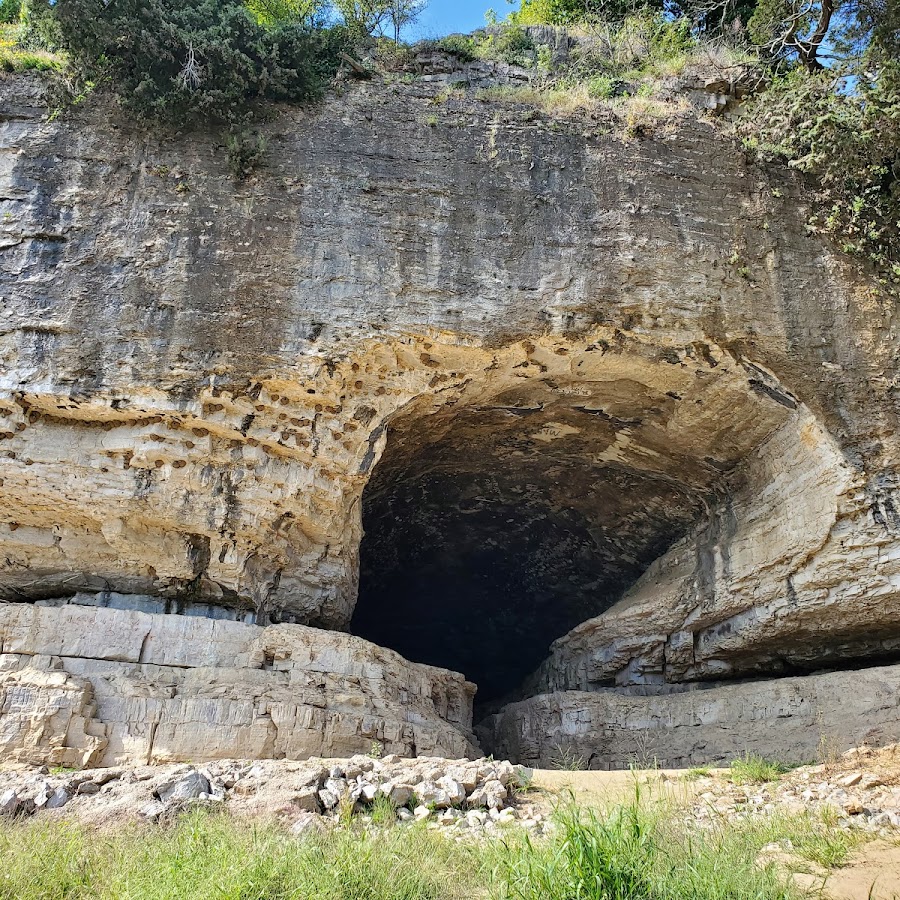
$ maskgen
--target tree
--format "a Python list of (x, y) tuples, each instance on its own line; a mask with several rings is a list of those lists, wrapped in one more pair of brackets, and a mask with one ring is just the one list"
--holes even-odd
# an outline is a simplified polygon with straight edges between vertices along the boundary
[(358, 36), (385, 36), (389, 30), (396, 43), (400, 43), (402, 30), (417, 19), (427, 4), (427, 0), (335, 0), (335, 6), (347, 26)]
[(393, 29), (395, 43), (399, 44), (402, 30), (418, 18), (427, 4), (427, 0), (389, 0), (389, 16)]
[(852, 89), (835, 90), (835, 77), (830, 71), (809, 74), (801, 68), (777, 80), (757, 99), (757, 106), (740, 126), (748, 147), (756, 150), (762, 158), (780, 157), (796, 170), (809, 176), (807, 183), (817, 211), (810, 223), (816, 230), (833, 236), (846, 251), (869, 260), (881, 274), (883, 282), (893, 294), (900, 294), (900, 62), (892, 60), (868, 73), (861, 72)]
[(344, 22), (351, 32), (358, 36), (369, 36), (383, 33), (384, 28), (390, 20), (389, 0), (335, 0), (335, 5)]
[(900, 5), (893, 0), (760, 0), (749, 23), (751, 38), (777, 59), (797, 60), (807, 71), (816, 72), (837, 64), (859, 64), (875, 55), (894, 60), (900, 48)]
[(610, 22), (617, 22), (634, 13), (646, 11), (662, 11), (666, 5), (664, 0), (522, 0), (520, 11), (511, 15), (510, 19), (519, 25), (542, 24), (569, 25), (592, 19), (599, 19)]
[(666, 8), (668, 13), (681, 15), (689, 20), (698, 34), (736, 39), (746, 41), (746, 28), (757, 7), (757, 0), (679, 0)]
[(841, 0), (760, 0), (749, 23), (750, 33), (754, 41), (768, 50), (774, 57), (795, 56), (808, 71), (818, 71), (824, 68), (819, 56), (829, 32), (834, 15)]
[(246, 0), (246, 5), (259, 23), (271, 27), (276, 27), (288, 24), (299, 24), (307, 26), (322, 24), (327, 11), (318, 0)]

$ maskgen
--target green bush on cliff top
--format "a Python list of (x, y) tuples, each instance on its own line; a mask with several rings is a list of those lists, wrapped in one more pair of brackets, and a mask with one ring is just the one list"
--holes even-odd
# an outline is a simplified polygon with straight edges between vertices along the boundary
[(317, 95), (328, 76), (334, 71), (344, 38), (342, 28), (318, 29), (301, 21), (268, 27), (252, 14), (241, 0), (61, 0), (51, 7), (46, 0), (45, 15), (52, 15), (73, 64), (90, 80), (105, 80), (134, 112), (179, 123), (200, 119), (231, 124), (245, 119), (254, 102), (262, 100), (305, 100)]

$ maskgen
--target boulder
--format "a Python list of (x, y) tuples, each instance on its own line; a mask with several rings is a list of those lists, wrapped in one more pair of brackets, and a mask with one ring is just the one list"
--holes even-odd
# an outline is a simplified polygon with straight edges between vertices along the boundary
[(507, 790), (499, 780), (490, 780), (472, 792), (467, 801), (471, 807), (485, 807), (491, 809), (501, 809), (504, 807), (508, 794)]
[(196, 770), (161, 784), (154, 792), (154, 797), (165, 804), (170, 804), (187, 801), (198, 798), (202, 794), (210, 794), (211, 788), (209, 781), (203, 774)]
[(309, 811), (303, 810), (290, 827), (291, 834), (298, 838), (306, 839), (324, 834), (327, 829), (325, 822), (321, 816)]
[(61, 808), (70, 800), (70, 794), (62, 787), (57, 787), (49, 796), (45, 804), (45, 808), (49, 810)]
[(291, 798), (293, 805), (306, 812), (318, 814), (320, 811), (320, 804), (318, 792), (315, 786), (306, 786), (295, 792)]
[(7, 816), (12, 816), (17, 812), (20, 806), (20, 800), (17, 792), (11, 789), (0, 795), (0, 815)]

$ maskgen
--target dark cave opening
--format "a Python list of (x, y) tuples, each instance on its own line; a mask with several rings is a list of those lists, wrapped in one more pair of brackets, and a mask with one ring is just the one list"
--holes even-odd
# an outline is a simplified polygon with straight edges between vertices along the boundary
[[(456, 670), (478, 685), (477, 703), (482, 709), (515, 691), (546, 657), (551, 643), (581, 622), (608, 609), (631, 583), (703, 515), (704, 502), (696, 486), (662, 474), (598, 459), (597, 449), (615, 442), (616, 425), (606, 418), (531, 397), (499, 397), (493, 405), (403, 419), (392, 427), (387, 447), (364, 492), (359, 596), (351, 632), (397, 651), (410, 660)], [(566, 415), (578, 420), (578, 428), (566, 424)]]
[[(535, 486), (509, 489), (505, 502), (488, 496), (484, 489), (492, 479), (467, 479), (433, 475), (390, 496), (376, 497), (367, 510), (367, 537), (363, 540), (360, 596), (352, 626), (354, 633), (392, 648), (409, 659), (459, 671), (479, 686), (478, 702), (490, 702), (514, 690), (546, 657), (551, 641), (607, 606), (609, 595), (624, 584), (611, 585), (597, 564), (591, 535), (584, 522), (567, 510), (552, 510)], [(589, 588), (602, 585), (599, 598)]]

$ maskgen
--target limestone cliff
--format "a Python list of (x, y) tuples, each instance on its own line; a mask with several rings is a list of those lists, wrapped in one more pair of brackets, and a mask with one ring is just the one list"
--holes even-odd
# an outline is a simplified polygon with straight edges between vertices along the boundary
[(350, 636), (293, 625), (265, 627), (193, 616), (151, 615), (137, 611), (84, 605), (85, 597), (57, 608), (27, 604), (0, 604), (0, 750), (5, 761), (92, 766), (134, 761), (157, 762), (230, 758), (290, 758), (367, 753), (376, 747), (389, 753), (435, 755), (456, 758), (474, 754), (470, 736), (474, 687), (457, 674), (405, 662), (399, 655)]
[(625, 138), (612, 117), (558, 120), (525, 107), (484, 102), (472, 91), (447, 92), (444, 78), (349, 85), (317, 107), (283, 109), (266, 124), (266, 162), (248, 183), (232, 182), (216, 135), (160, 133), (135, 124), (99, 98), (48, 121), (37, 79), (7, 76), (0, 85), (0, 597), (17, 603), (111, 592), (146, 597), (169, 613), (200, 607), (230, 618), (353, 630), (414, 660), (463, 671), (491, 701), (509, 692), (532, 670), (524, 695), (802, 673), (820, 667), (895, 661), (900, 643), (900, 514), (897, 509), (897, 324), (894, 308), (845, 258), (807, 233), (803, 188), (789, 173), (757, 169), (715, 124), (682, 110), (640, 138)]

